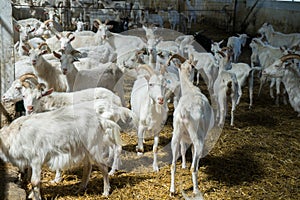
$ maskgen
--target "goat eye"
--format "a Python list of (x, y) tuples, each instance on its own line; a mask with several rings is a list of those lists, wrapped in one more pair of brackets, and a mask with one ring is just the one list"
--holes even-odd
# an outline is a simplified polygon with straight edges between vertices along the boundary
[(149, 86), (152, 87), (153, 87), (153, 83), (150, 83)]

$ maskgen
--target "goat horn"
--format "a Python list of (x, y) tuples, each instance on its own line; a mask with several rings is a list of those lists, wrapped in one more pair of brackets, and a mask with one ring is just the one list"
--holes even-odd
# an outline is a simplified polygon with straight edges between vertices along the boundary
[(36, 87), (38, 90), (42, 90), (43, 91), (46, 87), (47, 86), (43, 83), (40, 83), (36, 85)]
[(222, 47), (221, 50), (224, 51), (228, 50), (232, 50), (232, 48), (230, 47)]
[(23, 87), (28, 88), (30, 88), (30, 83), (26, 81), (22, 81), (24, 82), (21, 82)]
[(289, 55), (285, 55), (280, 58), (281, 61), (284, 62), (289, 59), (299, 59), (300, 61), (300, 55), (298, 54), (287, 54)]
[(54, 21), (51, 19), (44, 21), (44, 23), (47, 27), (49, 23)]
[(100, 19), (99, 19), (95, 19), (94, 22), (97, 22), (100, 26), (102, 23)]
[(22, 82), (24, 82), (26, 79), (31, 78), (37, 79), (36, 75), (32, 73), (27, 73), (23, 75), (18, 79)]
[(139, 65), (138, 70), (143, 69), (144, 69), (149, 72), (150, 75), (154, 75), (155, 73), (153, 69), (148, 65), (146, 64), (141, 64), (143, 65)]
[(41, 47), (49, 45), (46, 43), (41, 43), (38, 47), (38, 49), (41, 49)]
[(219, 53), (222, 57), (226, 57), (226, 56), (223, 51), (217, 51), (217, 53)]
[(27, 42), (25, 43), (31, 48), (29, 49), (34, 49), (34, 48), (31, 43)]
[(167, 66), (169, 66), (171, 60), (175, 58), (179, 59), (181, 63), (185, 62), (186, 60), (187, 59), (178, 54), (175, 54), (173, 55), (169, 58), (167, 62)]
[(27, 78), (24, 82), (25, 82), (30, 84), (30, 86), (34, 87), (32, 86), (37, 86), (39, 83), (37, 79), (32, 77)]
[(68, 32), (67, 34), (66, 32), (66, 37), (69, 38), (69, 36), (73, 34), (72, 32)]

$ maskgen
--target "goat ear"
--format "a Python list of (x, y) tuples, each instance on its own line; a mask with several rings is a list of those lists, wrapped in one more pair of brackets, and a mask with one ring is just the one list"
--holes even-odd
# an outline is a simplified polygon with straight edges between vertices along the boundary
[(94, 21), (93, 26), (97, 28), (98, 30), (99, 28), (99, 24), (98, 23)]
[(107, 25), (108, 30), (109, 29), (112, 29), (113, 27), (113, 25)]
[(191, 53), (189, 57), (189, 61), (191, 64), (194, 60), (194, 55), (192, 54)]
[(77, 58), (79, 57), (74, 57), (73, 63), (74, 62), (79, 62), (81, 61)]
[(15, 26), (15, 30), (18, 32), (20, 32), (21, 26), (19, 24)]
[(286, 49), (287, 50), (289, 49), (285, 46), (280, 46), (280, 49), (283, 53)]
[(33, 28), (28, 32), (31, 33), (35, 31), (35, 28)]
[(29, 55), (29, 50), (26, 46), (22, 45), (22, 49), (26, 52), (27, 55)]
[(196, 64), (197, 66), (198, 60), (193, 60), (191, 64), (192, 68), (195, 68)]
[(46, 96), (52, 94), (52, 92), (55, 90), (52, 88), (42, 93), (42, 96)]
[(39, 54), (39, 55), (43, 55), (48, 53), (48, 50), (42, 50)]
[(293, 64), (291, 63), (293, 62), (287, 62), (285, 63), (284, 63), (282, 67), (285, 69)]
[(76, 56), (81, 54), (81, 52), (77, 50), (72, 50), (71, 53), (71, 55)]
[(60, 59), (61, 58), (61, 54), (60, 54), (55, 51), (53, 51), (53, 55), (57, 58)]
[(72, 42), (75, 38), (75, 37), (74, 35), (71, 39), (70, 37), (70, 42)]
[(165, 75), (166, 71), (166, 66), (162, 64), (160, 64), (160, 73), (161, 75)]
[(148, 75), (144, 75), (144, 77), (147, 81), (148, 83), (150, 79), (150, 76)]

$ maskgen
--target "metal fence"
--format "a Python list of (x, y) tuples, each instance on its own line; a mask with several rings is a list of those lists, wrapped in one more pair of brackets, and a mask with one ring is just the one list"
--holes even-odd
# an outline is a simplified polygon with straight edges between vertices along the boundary
[[(163, 24), (165, 28), (171, 28), (169, 21), (170, 16), (174, 18), (174, 13), (180, 15), (180, 21), (177, 29), (181, 32), (185, 33), (189, 27), (189, 13), (195, 13), (196, 17), (196, 21), (191, 22), (194, 24), (200, 24), (206, 21), (209, 23), (213, 22), (221, 28), (228, 30), (232, 30), (234, 17), (234, 1), (193, 1), (192, 8), (190, 8), (181, 0), (166, 0), (164, 1), (142, 1), (142, 6), (135, 8), (133, 6), (134, 1), (111, 1), (115, 3), (107, 7), (99, 3), (101, 1), (83, 1), (82, 5), (60, 4), (55, 7), (56, 10), (64, 30), (70, 30), (74, 29), (74, 21), (78, 20), (86, 22), (90, 25), (86, 26), (91, 30), (94, 19), (99, 19), (103, 21), (108, 20), (116, 20), (128, 18), (133, 26), (131, 27), (141, 26), (141, 23), (135, 24), (132, 14), (134, 12), (140, 12), (143, 18), (145, 15), (146, 11), (151, 15), (159, 15), (163, 20)], [(22, 19), (32, 17), (34, 17), (43, 21), (47, 20), (47, 15), (43, 14), (45, 10), (54, 8), (53, 6), (39, 6), (41, 5), (25, 6), (20, 5), (13, 8), (13, 14), (15, 19)], [(168, 13), (171, 7), (174, 12)], [(145, 17), (143, 22), (147, 21)]]

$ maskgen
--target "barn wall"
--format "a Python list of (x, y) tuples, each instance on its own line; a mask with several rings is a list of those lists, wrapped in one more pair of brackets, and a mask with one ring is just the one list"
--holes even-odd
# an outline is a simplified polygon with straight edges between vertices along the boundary
[[(267, 22), (271, 23), (276, 31), (288, 33), (295, 32), (300, 32), (300, 25), (299, 21), (300, 15), (300, 2), (279, 2), (272, 0), (263, 0), (265, 1), (257, 0), (193, 0), (193, 4), (198, 11), (198, 15), (203, 17), (206, 23), (213, 24), (225, 30), (228, 25), (230, 31), (239, 32), (246, 32), (255, 35), (257, 31), (263, 23)], [(227, 19), (227, 23), (225, 19)]]
[[(10, 1), (4, 0), (0, 0), (0, 82), (1, 86), (0, 93), (0, 97), (2, 97), (3, 93), (9, 88), (14, 79), (14, 67), (12, 58), (13, 56), (13, 38), (12, 13), (12, 9)], [(0, 108), (1, 113), (7, 114), (4, 108), (1, 103)], [(2, 115), (0, 115), (0, 120), (2, 123)]]
[[(255, 34), (260, 27), (263, 23), (268, 22), (273, 25), (275, 31), (279, 31), (285, 33), (300, 32), (300, 25), (299, 21), (300, 17), (300, 2), (276, 2), (267, 0), (265, 1), (260, 1), (255, 7), (249, 16), (248, 21), (247, 19), (246, 24), (248, 24), (246, 31), (250, 33)], [(248, 13), (251, 8), (254, 4), (256, 0), (248, 0), (246, 1), (240, 1), (238, 10), (237, 15), (242, 17), (238, 18), (237, 25), (239, 25), (242, 23), (241, 19), (245, 19), (243, 17), (244, 13)]]
[(11, 1), (1, 0), (0, 1), (0, 51), (1, 77), (0, 75), (1, 81), (1, 97), (5, 90), (7, 90), (11, 83), (14, 79), (14, 70), (12, 56), (13, 58), (13, 39), (12, 12), (12, 8), (10, 2)]

